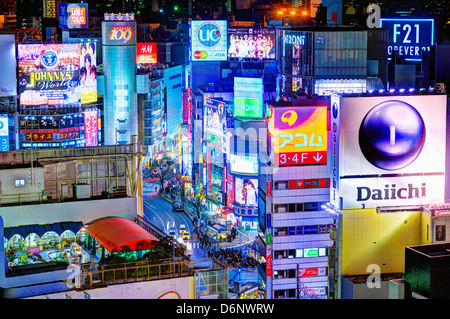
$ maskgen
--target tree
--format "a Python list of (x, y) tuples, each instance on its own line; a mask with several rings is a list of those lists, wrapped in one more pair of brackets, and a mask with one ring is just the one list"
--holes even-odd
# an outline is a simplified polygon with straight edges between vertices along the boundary
[(191, 191), (187, 196), (189, 199), (196, 215), (199, 220), (201, 215), (201, 214), (205, 209), (206, 208), (205, 203), (205, 195), (201, 193), (196, 193), (193, 191)]
[(161, 190), (164, 186), (164, 184), (165, 178), (169, 176), (171, 172), (171, 167), (168, 165), (164, 166), (160, 166), (160, 165), (158, 162), (154, 161), (147, 166), (147, 171), (148, 169), (151, 173), (152, 172), (156, 170), (159, 172), (156, 175), (160, 182)]

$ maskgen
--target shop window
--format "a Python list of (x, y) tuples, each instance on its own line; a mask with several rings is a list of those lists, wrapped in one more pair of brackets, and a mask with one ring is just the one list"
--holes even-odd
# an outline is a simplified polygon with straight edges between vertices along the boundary
[(287, 234), (287, 227), (281, 227), (279, 228), (275, 228), (274, 231), (274, 236), (286, 236)]
[(318, 211), (319, 209), (319, 203), (317, 202), (312, 202), (310, 203), (304, 203), (304, 211)]
[(274, 299), (277, 299), (286, 298), (287, 295), (287, 291), (285, 290), (275, 290), (274, 293)]
[(287, 277), (290, 278), (296, 278), (296, 269), (291, 269), (287, 270)]
[(288, 257), (286, 258), (295, 258), (296, 254), (296, 250), (294, 249), (290, 250), (288, 250)]
[(295, 298), (296, 296), (296, 289), (288, 289), (288, 298)]
[(274, 251), (274, 259), (282, 259), (287, 257), (287, 252), (284, 250), (277, 250), (279, 251)]
[(296, 212), (296, 204), (289, 204), (289, 212)]
[(445, 241), (446, 239), (446, 225), (436, 225), (436, 241)]
[(296, 206), (296, 211), (299, 212), (303, 211), (303, 204), (301, 203), (297, 203)]
[(287, 182), (275, 182), (274, 185), (274, 189), (279, 190), (283, 190), (287, 189)]
[(16, 179), (15, 182), (15, 186), (16, 188), (21, 187), (25, 187), (25, 179)]
[(286, 213), (287, 209), (287, 205), (275, 205), (275, 213)]

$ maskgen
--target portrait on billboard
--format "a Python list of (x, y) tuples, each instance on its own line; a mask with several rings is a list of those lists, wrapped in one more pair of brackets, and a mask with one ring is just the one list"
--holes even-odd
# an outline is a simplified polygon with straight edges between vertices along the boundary
[(275, 59), (275, 29), (261, 28), (228, 28), (228, 57), (233, 58), (268, 59)]
[(88, 103), (97, 101), (96, 70), (96, 47), (94, 42), (89, 44), (34, 44), (18, 45), (19, 90), (20, 98), (20, 105), (25, 106), (52, 105), (60, 105)]
[(247, 179), (235, 178), (235, 187), (236, 193), (235, 198), (236, 202), (244, 206), (257, 206), (258, 196), (258, 179)]

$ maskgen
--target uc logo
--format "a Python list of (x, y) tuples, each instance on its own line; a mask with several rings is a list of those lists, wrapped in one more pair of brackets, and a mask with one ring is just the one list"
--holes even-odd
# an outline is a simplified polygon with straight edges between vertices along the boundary
[(420, 114), (413, 106), (401, 101), (392, 100), (383, 102), (377, 105), (370, 110), (362, 121), (359, 131), (359, 142), (360, 148), (365, 158), (373, 165), (381, 169), (388, 170), (396, 170), (401, 169), (409, 165), (418, 157), (422, 150), (425, 142), (426, 130), (424, 122)]
[(113, 28), (111, 31), (110, 38), (108, 39), (113, 40), (124, 41), (121, 43), (125, 43), (128, 42), (131, 38), (133, 34), (131, 28), (125, 28), (127, 29), (121, 28)]
[(210, 49), (215, 47), (221, 42), (222, 38), (222, 32), (220, 28), (216, 23), (210, 22), (206, 22), (202, 24), (201, 24), (197, 30), (197, 32), (196, 36), (199, 43), (201, 45), (206, 48)]

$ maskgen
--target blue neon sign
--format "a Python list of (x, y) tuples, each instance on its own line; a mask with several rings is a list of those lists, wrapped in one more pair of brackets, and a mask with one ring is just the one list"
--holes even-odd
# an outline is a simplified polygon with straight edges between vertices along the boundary
[(392, 59), (392, 55), (395, 51), (398, 57), (402, 57), (409, 61), (422, 61), (422, 56), (423, 52), (429, 52), (431, 47), (434, 43), (434, 19), (394, 19), (381, 19), (381, 28), (388, 30), (388, 49), (387, 47), (388, 60)]

